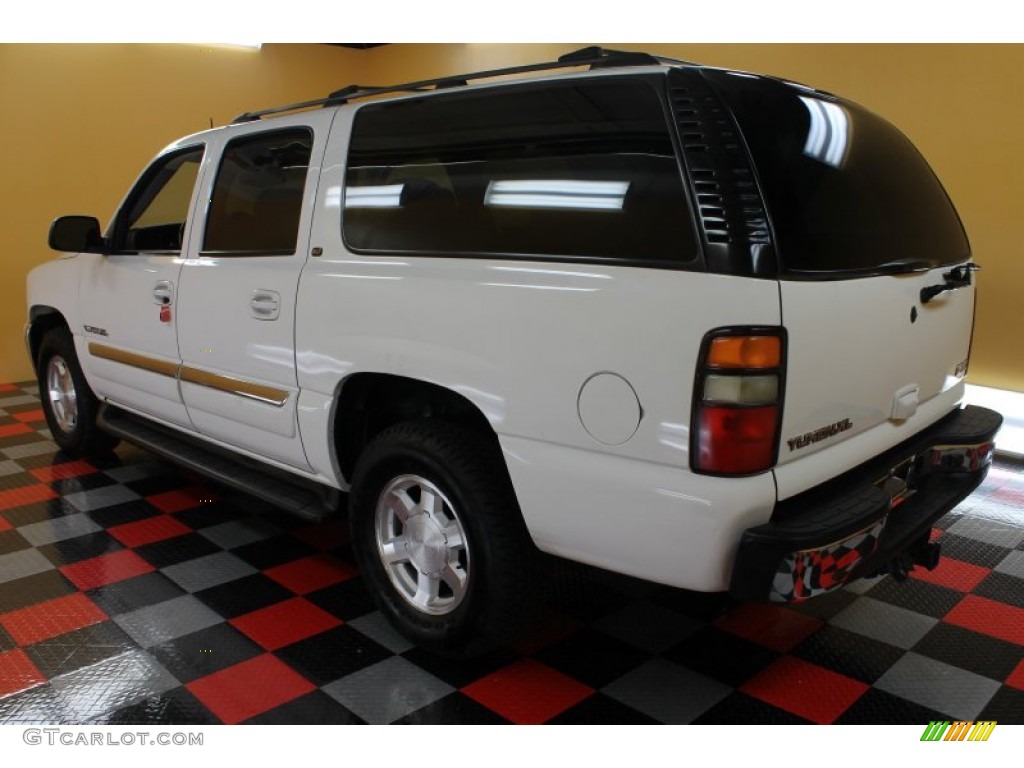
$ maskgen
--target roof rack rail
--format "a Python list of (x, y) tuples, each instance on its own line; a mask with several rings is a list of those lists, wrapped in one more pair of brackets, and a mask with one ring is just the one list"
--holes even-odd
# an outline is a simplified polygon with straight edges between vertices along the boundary
[(383, 87), (350, 85), (333, 92), (326, 97), (257, 111), (243, 113), (232, 120), (232, 124), (254, 121), (267, 116), (317, 107), (341, 105), (351, 100), (391, 93), (432, 91), (466, 86), (473, 80), (581, 66), (588, 66), (592, 69), (603, 68), (671, 64), (693, 64), (691, 62), (659, 56), (642, 52), (614, 50), (590, 46), (563, 55), (554, 61), (442, 77)]

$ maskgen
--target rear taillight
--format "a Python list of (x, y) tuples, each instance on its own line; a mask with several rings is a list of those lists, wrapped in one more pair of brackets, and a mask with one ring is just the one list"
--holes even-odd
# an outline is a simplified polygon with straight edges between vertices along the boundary
[(697, 472), (722, 475), (744, 475), (765, 471), (773, 466), (777, 456), (785, 371), (785, 336), (783, 328), (740, 328), (717, 329), (707, 335), (702, 345), (695, 383), (693, 416), (691, 426), (691, 468)]

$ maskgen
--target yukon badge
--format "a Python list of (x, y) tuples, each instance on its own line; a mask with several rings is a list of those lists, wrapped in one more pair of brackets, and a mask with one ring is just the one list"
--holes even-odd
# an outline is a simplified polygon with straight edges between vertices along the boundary
[(852, 428), (852, 424), (849, 417), (835, 423), (787, 440), (790, 451), (800, 449), (824, 439), (828, 438)]
[(84, 330), (88, 333), (94, 334), (105, 337), (109, 337), (108, 331), (105, 329), (88, 325), (84, 325)]

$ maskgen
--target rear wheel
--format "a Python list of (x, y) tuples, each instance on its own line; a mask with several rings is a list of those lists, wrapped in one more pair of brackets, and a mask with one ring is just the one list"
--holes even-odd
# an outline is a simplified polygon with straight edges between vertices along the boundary
[(46, 332), (40, 345), (36, 368), (43, 411), (53, 439), (62, 450), (78, 455), (86, 455), (108, 452), (118, 443), (117, 439), (101, 431), (95, 424), (100, 403), (89, 387), (79, 365), (70, 333), (64, 328), (55, 328)]
[(505, 467), (492, 440), (468, 428), (430, 419), (400, 424), (381, 433), (365, 451), (356, 468), (350, 502), (353, 542), (362, 572), (383, 614), (405, 635), (424, 648), (443, 655), (461, 657), (480, 654), (511, 638), (533, 612), (539, 559), (523, 523)]

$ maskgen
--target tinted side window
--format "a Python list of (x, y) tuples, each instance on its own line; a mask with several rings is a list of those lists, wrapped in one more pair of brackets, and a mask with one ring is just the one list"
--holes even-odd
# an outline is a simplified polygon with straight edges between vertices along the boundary
[(765, 79), (708, 70), (707, 76), (724, 94), (737, 119), (752, 154), (769, 207), (782, 264), (788, 273), (825, 273), (833, 271), (862, 271), (868, 274), (889, 261), (923, 260), (946, 265), (968, 257), (969, 247), (961, 223), (940, 182), (912, 143), (891, 124), (853, 103)]
[(227, 252), (292, 253), (296, 247), (301, 207), (311, 151), (312, 135), (306, 128), (247, 136), (231, 141), (225, 148), (215, 183), (208, 213), (202, 251)]
[(202, 148), (192, 148), (159, 159), (148, 169), (130, 196), (116, 240), (116, 250), (131, 252), (171, 251), (180, 253), (184, 228), (203, 153)]
[(344, 208), (344, 233), (347, 245), (355, 250), (577, 257), (659, 263), (688, 261), (696, 257), (696, 238), (662, 104), (653, 86), (642, 80), (592, 80), (520, 86), (364, 106), (356, 116), (350, 148)]

